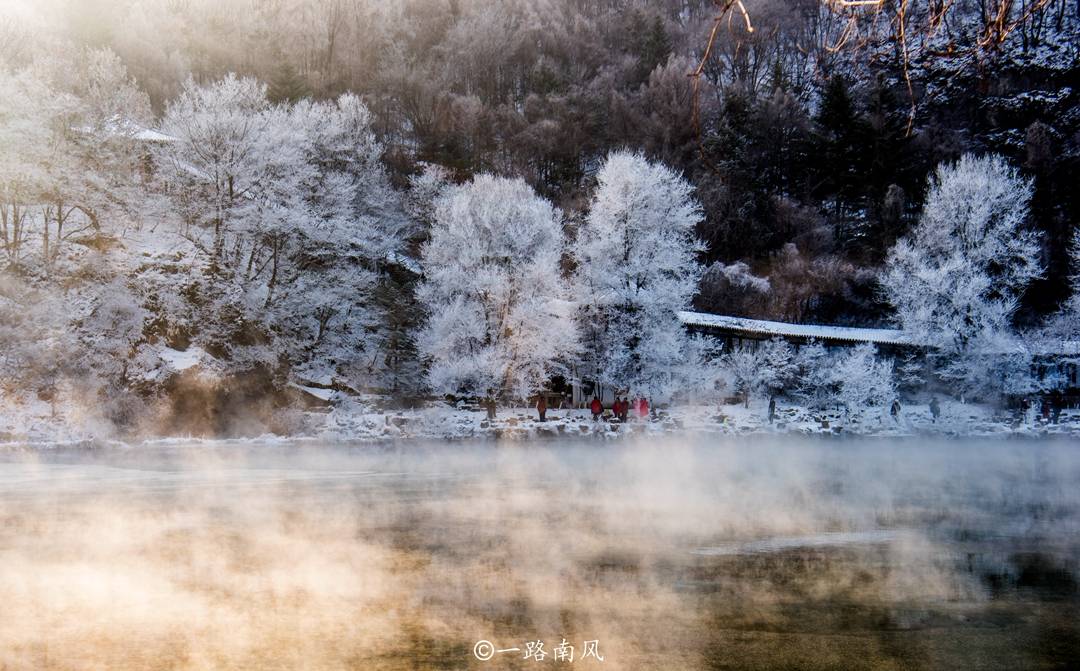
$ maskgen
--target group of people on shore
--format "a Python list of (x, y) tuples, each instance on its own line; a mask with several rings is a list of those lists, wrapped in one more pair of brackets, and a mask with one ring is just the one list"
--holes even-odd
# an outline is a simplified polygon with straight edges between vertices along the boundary
[[(631, 418), (644, 419), (648, 417), (651, 410), (649, 400), (643, 397), (631, 400), (626, 397), (617, 397), (611, 407), (613, 419), (620, 422), (628, 422)], [(605, 410), (604, 406), (600, 399), (594, 396), (588, 406), (594, 421), (598, 421), (604, 416)], [(536, 400), (535, 407), (538, 413), (539, 421), (544, 422), (549, 407), (546, 396), (540, 394)], [(495, 404), (493, 399), (485, 399), (485, 406), (489, 419), (495, 419)]]
[[(611, 408), (613, 418), (620, 422), (628, 422), (632, 416), (637, 419), (644, 419), (649, 416), (650, 406), (648, 399), (642, 397), (631, 400), (625, 397), (616, 397)], [(594, 421), (598, 421), (604, 416), (604, 407), (599, 398), (594, 396), (589, 406)]]
[(1065, 399), (1061, 393), (1056, 391), (1047, 394), (1043, 394), (1040, 398), (1034, 399), (1026, 397), (1022, 398), (1019, 403), (1019, 416), (1021, 421), (1026, 421), (1032, 409), (1037, 409), (1036, 419), (1040, 419), (1045, 424), (1058, 424), (1066, 404)]

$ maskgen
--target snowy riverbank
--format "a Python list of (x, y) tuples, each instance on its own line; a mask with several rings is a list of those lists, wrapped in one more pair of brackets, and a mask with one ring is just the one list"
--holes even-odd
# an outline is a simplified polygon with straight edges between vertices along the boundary
[(629, 436), (646, 436), (678, 433), (727, 435), (764, 434), (902, 436), (906, 435), (1039, 436), (1080, 435), (1080, 411), (1065, 411), (1057, 424), (1044, 423), (1031, 412), (1022, 422), (1013, 414), (978, 405), (947, 401), (942, 403), (942, 415), (935, 423), (927, 406), (913, 406), (902, 410), (897, 421), (885, 411), (850, 419), (841, 413), (813, 412), (801, 406), (779, 403), (775, 420), (770, 424), (764, 402), (748, 408), (738, 405), (687, 406), (664, 409), (648, 420), (623, 423), (607, 420), (593, 421), (588, 410), (549, 410), (546, 422), (539, 422), (535, 411), (525, 408), (501, 409), (495, 421), (488, 421), (484, 413), (437, 407), (397, 413), (374, 413), (355, 408), (338, 408), (327, 414), (312, 434), (326, 440), (380, 439), (385, 438), (460, 439), (487, 437), (510, 439), (585, 436), (613, 439)]
[[(594, 422), (587, 410), (549, 410), (546, 422), (539, 422), (535, 411), (527, 408), (500, 408), (495, 421), (489, 421), (485, 413), (438, 404), (416, 410), (392, 411), (378, 410), (374, 406), (348, 400), (325, 411), (292, 411), (297, 429), (287, 436), (253, 435), (236, 441), (266, 440), (339, 443), (411, 440), (452, 440), (485, 439), (514, 440), (591, 437), (602, 440), (669, 435), (851, 435), (895, 437), (913, 435), (1028, 437), (1080, 436), (1080, 411), (1065, 411), (1057, 424), (1042, 421), (1033, 411), (1022, 421), (1014, 413), (949, 400), (942, 402), (942, 415), (935, 423), (926, 405), (904, 406), (897, 421), (885, 411), (873, 411), (858, 417), (845, 417), (842, 412), (823, 413), (780, 401), (775, 421), (770, 424), (763, 401), (746, 408), (741, 405), (703, 405), (662, 408), (649, 420), (620, 423), (604, 419)], [(117, 439), (104, 424), (74, 414), (67, 418), (53, 417), (47, 403), (0, 408), (0, 445), (55, 445), (90, 442), (131, 442)], [(143, 438), (152, 442), (190, 441), (188, 436)]]

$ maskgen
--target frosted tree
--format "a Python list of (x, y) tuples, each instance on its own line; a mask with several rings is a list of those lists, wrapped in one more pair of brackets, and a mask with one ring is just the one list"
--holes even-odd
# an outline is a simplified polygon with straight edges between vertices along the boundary
[(51, 136), (49, 120), (54, 112), (44, 105), (51, 97), (51, 93), (38, 79), (27, 72), (10, 72), (0, 69), (0, 243), (6, 265), (17, 265), (27, 248), (37, 214), (35, 206), (40, 202), (39, 195), (47, 181), (45, 162)]
[(1072, 315), (1074, 329), (1080, 328), (1080, 227), (1074, 233), (1070, 248), (1071, 276), (1071, 294), (1066, 307), (1066, 311)]
[(961, 391), (977, 386), (979, 379), (973, 357), (982, 357), (1001, 333), (1007, 332), (1020, 295), (1031, 280), (1041, 275), (1037, 234), (1024, 227), (1032, 191), (1031, 182), (1018, 175), (1001, 157), (964, 155), (957, 163), (940, 165), (930, 182), (922, 216), (911, 235), (899, 241), (890, 252), (881, 282), (887, 299), (894, 306), (900, 326), (916, 340), (936, 347), (937, 374), (961, 384)]
[(1080, 228), (1074, 232), (1069, 250), (1070, 262), (1070, 295), (1058, 312), (1049, 319), (1045, 328), (1035, 336), (1048, 344), (1055, 347), (1055, 340), (1059, 346), (1061, 340), (1073, 340), (1080, 339)]
[(383, 326), (371, 306), (381, 261), (398, 253), (411, 233), (412, 222), (405, 214), (381, 161), (383, 147), (371, 130), (371, 113), (357, 96), (343, 95), (335, 101), (298, 103), (289, 110), (288, 125), (301, 140), (303, 160), (311, 169), (299, 187), (306, 209), (280, 229), (287, 243), (289, 281), (280, 289), (281, 303), (274, 311), (293, 330), (300, 357), (311, 361), (309, 368), (321, 366), (326, 370), (308, 370), (309, 375), (321, 376), (348, 369), (350, 378), (374, 376), (372, 362), (378, 338), (369, 335)]
[[(139, 123), (149, 117), (149, 103), (115, 55), (106, 50), (84, 50), (57, 43), (49, 53), (41, 54), (18, 70), (0, 66), (0, 265), (19, 269), (0, 278), (5, 300), (0, 303), (0, 323), (17, 326), (0, 332), (0, 375), (21, 381), (24, 389), (46, 394), (56, 404), (59, 391), (72, 379), (86, 380), (88, 384), (105, 383), (126, 384), (124, 363), (131, 348), (124, 342), (113, 348), (108, 332), (92, 337), (98, 325), (89, 310), (114, 293), (110, 282), (117, 272), (123, 272), (125, 260), (105, 253), (131, 222), (141, 203), (138, 148), (134, 136)], [(137, 328), (130, 333), (137, 338), (142, 336)]]
[(751, 398), (763, 392), (766, 380), (762, 373), (762, 358), (758, 350), (752, 347), (742, 346), (733, 349), (724, 355), (721, 365), (727, 379), (727, 385), (737, 394), (741, 396), (745, 407), (749, 407)]
[(436, 164), (425, 163), (421, 167), (421, 171), (417, 174), (410, 176), (408, 193), (404, 199), (405, 210), (413, 219), (425, 228), (430, 226), (434, 218), (435, 202), (451, 182), (449, 171), (445, 168)]
[(836, 395), (835, 382), (832, 372), (833, 357), (822, 343), (814, 341), (801, 347), (796, 358), (795, 395), (811, 408), (820, 410), (835, 402)]
[(87, 354), (85, 362), (81, 362), (86, 368), (107, 379), (123, 382), (128, 380), (128, 355), (141, 340), (145, 322), (150, 315), (122, 281), (115, 280), (100, 286), (88, 313), (81, 319), (84, 329), (79, 333), (87, 346), (82, 351)]
[(774, 338), (762, 343), (761, 347), (762, 355), (762, 363), (766, 378), (765, 389), (770, 396), (783, 393), (790, 388), (797, 370), (794, 348), (785, 340), (781, 338)]
[(760, 343), (755, 346), (744, 346), (733, 349), (722, 358), (721, 367), (725, 371), (733, 389), (743, 397), (745, 406), (749, 407), (751, 398), (755, 396), (780, 394), (791, 387), (797, 371), (795, 352), (791, 345), (781, 338), (775, 338)]
[(621, 151), (610, 153), (597, 175), (598, 184), (585, 222), (579, 231), (573, 253), (578, 265), (574, 286), (579, 307), (578, 316), (587, 357), (581, 373), (603, 384), (665, 398), (681, 383), (676, 372), (687, 361), (687, 336), (676, 313), (689, 307), (702, 271), (694, 256), (704, 248), (693, 232), (702, 215), (700, 206), (693, 196), (691, 185), (674, 171), (639, 154)]
[(722, 343), (715, 338), (699, 335), (692, 335), (688, 340), (686, 357), (682, 366), (675, 371), (675, 375), (685, 386), (686, 393), (683, 397), (691, 403), (713, 402), (718, 399), (725, 390), (731, 386), (729, 371), (724, 367), (723, 348)]
[(1070, 324), (1069, 330), (1074, 334), (1080, 331), (1080, 228), (1074, 232), (1070, 248), (1071, 276), (1071, 294), (1065, 306), (1064, 312)]
[(149, 100), (137, 87), (116, 55), (107, 50), (80, 50), (65, 48), (39, 58), (21, 71), (0, 71), (0, 182), (0, 240), (9, 262), (19, 262), (31, 236), (39, 242), (41, 264), (48, 273), (69, 239), (99, 239), (108, 234), (103, 228), (110, 219), (131, 220), (132, 202), (136, 200), (138, 155), (133, 136), (139, 122), (149, 117)]
[[(1067, 374), (1067, 365), (1080, 365), (1080, 355), (1073, 344), (1080, 339), (1080, 228), (1074, 232), (1069, 249), (1070, 265), (1070, 294), (1057, 312), (1049, 317), (1043, 326), (1023, 333), (1021, 337), (1008, 343), (1013, 353), (1006, 361), (1000, 373), (1007, 392), (1017, 394), (1061, 390), (1072, 385)], [(1040, 353), (1052, 355), (1058, 365), (1046, 367), (1038, 377), (1032, 374)]]
[[(179, 139), (167, 147), (179, 186), (178, 199), (190, 237), (210, 259), (212, 270), (218, 271), (258, 254), (264, 244), (260, 234), (266, 229), (272, 230), (267, 244), (271, 257), (276, 253), (273, 226), (284, 213), (282, 203), (275, 202), (275, 196), (299, 192), (299, 184), (313, 177), (313, 172), (306, 170), (300, 175), (294, 169), (302, 163), (302, 147), (288, 132), (287, 115), (283, 109), (271, 107), (266, 96), (266, 87), (255, 80), (231, 75), (204, 87), (189, 79), (179, 97), (169, 105), (163, 125), (166, 132)], [(230, 236), (247, 242), (250, 250), (240, 256), (226, 257), (226, 244)], [(204, 240), (203, 231), (209, 231), (210, 240)]]
[(405, 241), (415, 233), (416, 222), (406, 215), (400, 196), (392, 187), (382, 159), (385, 148), (372, 129), (373, 118), (365, 104), (356, 95), (344, 94), (335, 101), (317, 103), (302, 101), (290, 110), (290, 127), (305, 139), (305, 160), (316, 168), (315, 180), (304, 185), (304, 191), (315, 201), (319, 222), (332, 222), (330, 233), (345, 233), (349, 239), (363, 246), (364, 253), (372, 259), (382, 259), (401, 250)]
[(431, 238), (421, 250), (425, 275), (416, 293), (429, 318), (417, 339), (421, 353), (431, 361), (427, 379), (434, 390), (446, 394), (525, 397), (542, 386), (577, 351), (577, 337), (566, 287), (559, 271), (564, 247), (561, 214), (548, 201), (536, 195), (524, 181), (480, 174), (467, 184), (449, 188), (436, 200)]
[[(358, 97), (349, 94), (332, 101), (270, 104), (263, 84), (231, 75), (205, 86), (190, 81), (166, 114), (165, 129), (179, 140), (163, 148), (173, 170), (171, 191), (182, 215), (181, 231), (207, 263), (206, 292), (211, 314), (207, 325), (238, 310), (264, 333), (258, 340), (278, 339), (275, 346), (284, 351), (296, 374), (321, 379), (341, 374), (353, 379), (373, 374), (378, 321), (371, 305), (380, 265), (403, 249), (413, 226), (392, 186), (382, 162), (383, 147), (372, 132), (370, 112)], [(226, 328), (237, 321), (231, 318), (220, 322)], [(352, 380), (365, 385), (370, 379)]]
[(828, 364), (832, 383), (831, 387), (835, 390), (837, 403), (844, 407), (849, 416), (858, 417), (875, 408), (885, 408), (896, 396), (896, 388), (892, 361), (877, 358), (875, 345), (868, 343), (863, 343), (839, 355)]
[(796, 359), (796, 395), (814, 409), (823, 410), (832, 406), (841, 406), (850, 417), (861, 417), (872, 408), (885, 408), (896, 396), (897, 390), (892, 362), (878, 357), (875, 346), (867, 342), (838, 352), (831, 352), (819, 343), (812, 343), (802, 347)]

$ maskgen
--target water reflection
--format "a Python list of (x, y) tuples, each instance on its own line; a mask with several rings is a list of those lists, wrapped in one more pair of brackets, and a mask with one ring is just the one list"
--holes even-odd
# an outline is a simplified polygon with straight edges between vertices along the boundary
[(578, 659), (573, 665), (607, 669), (1064, 668), (1080, 664), (1080, 600), (1076, 580), (1080, 549), (1080, 452), (1072, 445), (1011, 442), (773, 442), (758, 439), (731, 443), (451, 445), (345, 449), (228, 446), (8, 455), (0, 471), (0, 668), (364, 669), (533, 668), (538, 662), (508, 653), (480, 662), (473, 647), (481, 638), (505, 649), (542, 639), (549, 651), (561, 641), (599, 640), (604, 661)]

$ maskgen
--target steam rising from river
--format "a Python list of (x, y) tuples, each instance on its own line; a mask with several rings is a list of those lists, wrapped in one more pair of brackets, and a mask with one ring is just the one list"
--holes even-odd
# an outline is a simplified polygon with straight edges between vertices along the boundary
[(521, 668), (510, 652), (484, 663), (472, 656), (472, 644), (484, 638), (504, 649), (543, 639), (548, 652), (564, 638), (580, 650), (583, 640), (599, 640), (604, 669), (682, 668), (963, 666), (962, 661), (1014, 669), (1045, 659), (1044, 635), (1062, 641), (1050, 662), (1078, 655), (1076, 572), (1080, 532), (1080, 454), (1073, 446), (1026, 443), (772, 443), (759, 439), (743, 443), (441, 445), (420, 449), (235, 447), (149, 449), (110, 453), (10, 455), (0, 470), (0, 669)]

